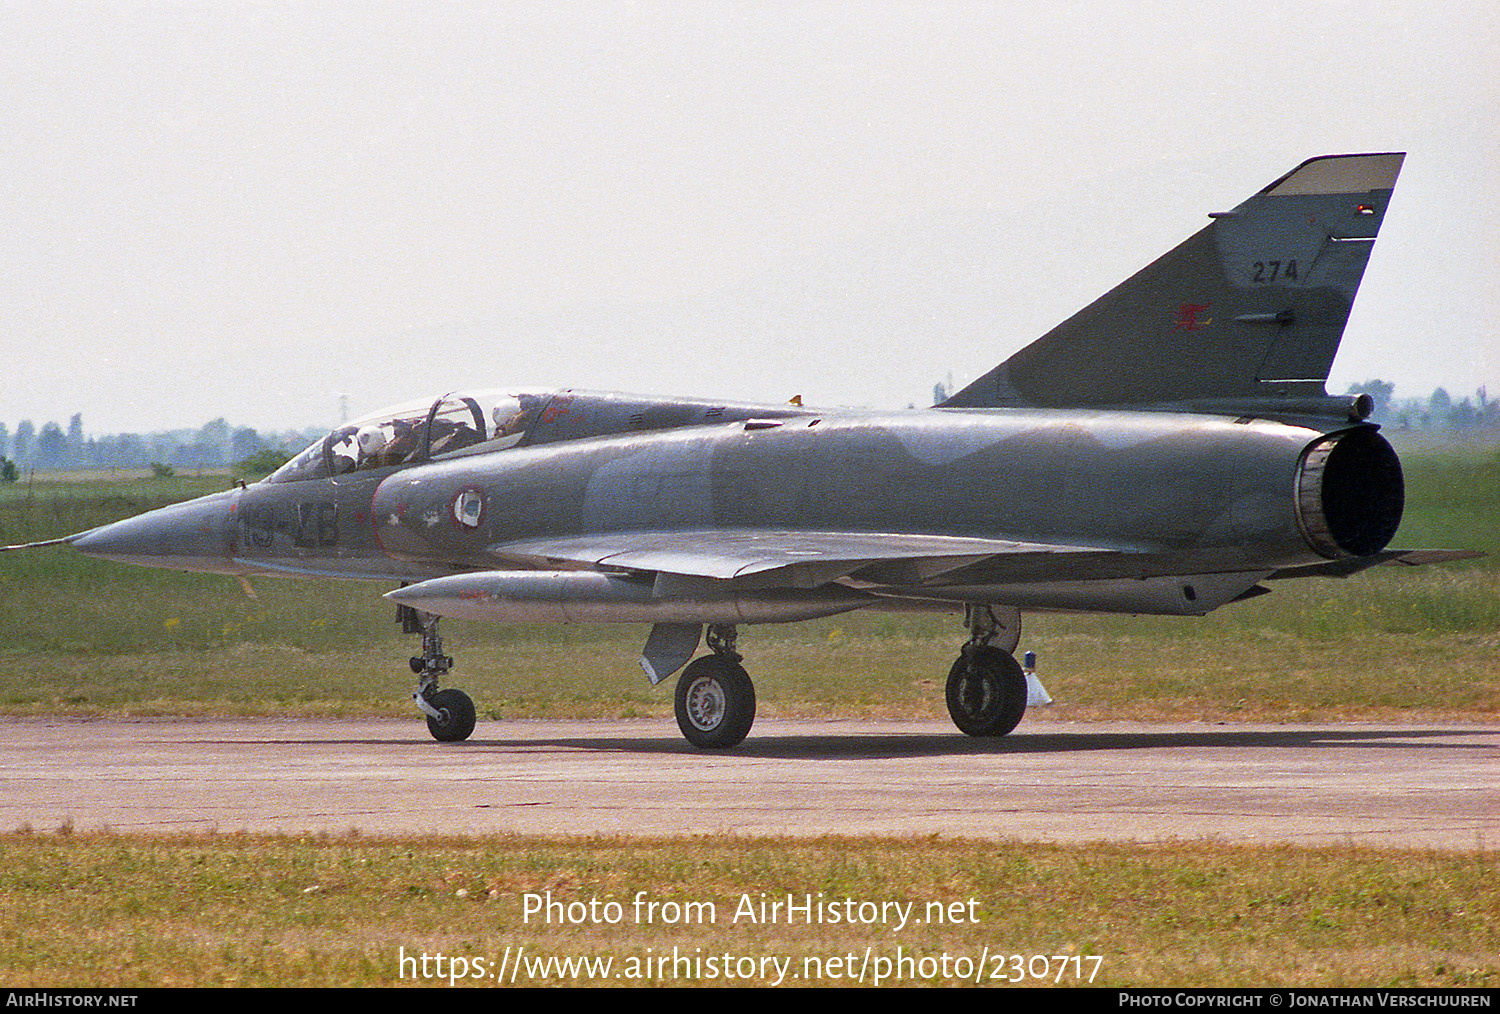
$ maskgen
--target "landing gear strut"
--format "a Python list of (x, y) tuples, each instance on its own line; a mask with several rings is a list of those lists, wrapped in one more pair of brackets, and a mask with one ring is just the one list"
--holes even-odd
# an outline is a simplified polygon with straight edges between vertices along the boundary
[(735, 649), (737, 630), (733, 624), (710, 624), (707, 629), (706, 642), (714, 654), (700, 657), (689, 664), (678, 681), (675, 694), (675, 709), (680, 730), (689, 741), (702, 748), (725, 748), (737, 745), (747, 736), (755, 717), (756, 704), (753, 683), (740, 662), (742, 657)]
[(412, 670), (419, 678), (417, 691), (412, 695), (416, 706), (426, 716), (428, 729), (434, 739), (444, 742), (463, 741), (471, 735), (477, 719), (473, 700), (463, 691), (453, 688), (438, 690), (438, 679), (453, 669), (453, 659), (443, 653), (442, 639), (438, 629), (440, 617), (408, 606), (398, 606), (398, 617), (405, 633), (420, 633), (422, 637), (422, 656), (409, 659)]
[[(950, 670), (946, 686), (946, 700), (951, 719), (963, 733), (977, 737), (996, 737), (1005, 735), (1014, 729), (1025, 713), (1028, 697), (1027, 681), (1020, 666), (1011, 653), (1019, 641), (1019, 612), (1014, 610), (1003, 611), (999, 616), (991, 606), (970, 604), (966, 608), (965, 622), (972, 635)], [(994, 645), (996, 639), (1005, 644), (1005, 648)]]

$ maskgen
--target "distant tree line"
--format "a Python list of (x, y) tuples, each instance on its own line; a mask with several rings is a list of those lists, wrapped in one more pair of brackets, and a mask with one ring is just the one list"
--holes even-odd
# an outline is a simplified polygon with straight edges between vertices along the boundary
[(1467, 431), (1479, 429), (1500, 429), (1500, 401), (1489, 399), (1484, 385), (1479, 387), (1472, 398), (1467, 396), (1455, 401), (1445, 389), (1438, 387), (1430, 396), (1399, 399), (1394, 396), (1396, 386), (1392, 383), (1377, 379), (1350, 386), (1348, 394), (1369, 394), (1375, 404), (1370, 420), (1394, 429)]
[[(1378, 379), (1351, 385), (1347, 394), (1369, 394), (1374, 402), (1371, 420), (1393, 429), (1449, 430), (1459, 432), (1482, 428), (1500, 429), (1500, 400), (1489, 400), (1485, 386), (1479, 387), (1472, 398), (1466, 396), (1456, 402), (1444, 388), (1437, 388), (1430, 396), (1395, 399), (1395, 384)], [(954, 393), (953, 381), (950, 376), (946, 382), (938, 382), (933, 389), (933, 405), (939, 404)]]
[(159, 464), (175, 469), (219, 469), (247, 461), (256, 467), (298, 451), (325, 433), (326, 429), (290, 430), (263, 435), (249, 427), (234, 427), (219, 417), (196, 430), (186, 429), (143, 434), (127, 433), (95, 437), (84, 434), (81, 412), (73, 414), (66, 429), (55, 422), (47, 422), (38, 431), (31, 420), (20, 421), (13, 434), (5, 424), (0, 422), (0, 479), (12, 480), (16, 471), (106, 468), (146, 469)]
[[(251, 427), (234, 427), (220, 417), (195, 430), (185, 429), (144, 434), (126, 433), (96, 437), (84, 435), (82, 413), (73, 413), (66, 429), (54, 421), (45, 423), (39, 432), (31, 420), (21, 420), (14, 433), (0, 421), (0, 481), (15, 481), (20, 471), (104, 468), (146, 469), (155, 465), (191, 469), (237, 468), (245, 475), (263, 474), (325, 433), (321, 427), (261, 434)], [(1450, 430), (1500, 429), (1500, 400), (1489, 400), (1485, 386), (1457, 401), (1442, 387), (1426, 397), (1395, 398), (1395, 384), (1377, 379), (1350, 386), (1348, 394), (1369, 394), (1375, 403), (1371, 420), (1395, 429)], [(954, 385), (950, 377), (934, 386), (934, 404), (951, 395)]]

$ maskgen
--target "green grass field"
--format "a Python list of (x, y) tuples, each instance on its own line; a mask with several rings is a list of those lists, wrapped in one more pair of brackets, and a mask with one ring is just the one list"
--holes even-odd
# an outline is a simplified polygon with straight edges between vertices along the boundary
[[(1500, 711), (1500, 453), (1493, 446), (1429, 445), (1403, 449), (1409, 501), (1396, 546), (1485, 550), (1486, 559), (1419, 568), (1381, 567), (1349, 578), (1274, 582), (1274, 593), (1198, 619), (1028, 613), (1022, 645), (1039, 653), (1041, 677), (1060, 704), (1027, 720), (1061, 717), (1297, 719), (1412, 716), (1488, 718)], [(404, 659), (416, 651), (415, 638), (402, 636), (379, 583), (253, 578), (250, 595), (235, 578), (138, 568), (90, 559), (61, 547), (0, 555), (0, 710), (12, 713), (409, 714), (412, 680)], [(744, 628), (741, 641), (765, 714), (941, 716), (943, 678), (964, 637), (957, 615), (848, 614), (817, 622)], [(670, 715), (669, 687), (650, 689), (635, 662), (648, 630), (640, 626), (501, 626), (448, 620), (444, 636), (459, 665), (451, 681), (473, 693), (483, 717)], [(225, 476), (152, 478), (60, 475), (0, 488), (0, 541), (19, 542), (52, 538), (227, 486)]]

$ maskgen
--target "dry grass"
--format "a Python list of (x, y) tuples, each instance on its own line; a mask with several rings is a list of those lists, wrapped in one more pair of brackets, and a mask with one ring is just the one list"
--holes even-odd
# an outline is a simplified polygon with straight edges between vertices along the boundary
[[(938, 973), (940, 955), (949, 954), (949, 972), (984, 959), (983, 976), (1016, 971), (1008, 956), (1057, 956), (1099, 957), (1077, 966), (1104, 986), (1500, 986), (1500, 885), (1490, 856), (1337, 849), (1239, 848), (1208, 844), (1052, 846), (928, 839), (830, 839), (808, 842), (761, 839), (632, 840), (511, 837), (472, 839), (269, 838), (240, 836), (147, 839), (72, 833), (15, 833), (0, 838), (0, 978), (10, 986), (385, 985), (403, 981), (399, 955), (464, 957), (470, 974), (516, 947), (533, 956), (613, 958), (613, 983), (632, 984), (625, 962), (669, 953), (788, 959), (799, 976), (806, 960), (847, 954), (931, 959), (910, 969), (917, 981), (957, 982)], [(914, 903), (908, 925), (734, 921), (740, 896)], [(619, 902), (617, 924), (526, 918), (524, 896), (547, 896), (560, 905)], [(648, 901), (713, 903), (716, 919), (675, 925), (637, 920), (632, 902), (640, 891)], [(712, 984), (725, 979), (681, 966), (654, 976), (647, 984)], [(921, 921), (930, 902), (961, 918), (943, 926)], [(585, 975), (551, 974), (528, 980), (576, 983)], [(1062, 984), (1080, 979), (1069, 962)]]

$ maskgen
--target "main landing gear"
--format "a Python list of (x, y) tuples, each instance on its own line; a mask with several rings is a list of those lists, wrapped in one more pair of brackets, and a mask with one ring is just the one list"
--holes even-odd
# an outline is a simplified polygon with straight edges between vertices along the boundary
[(426, 715), (429, 732), (439, 742), (465, 741), (472, 733), (477, 719), (473, 700), (463, 691), (453, 688), (438, 690), (438, 678), (447, 674), (453, 668), (453, 659), (443, 653), (442, 639), (438, 631), (439, 617), (404, 605), (398, 607), (398, 617), (405, 633), (420, 633), (422, 637), (422, 656), (410, 658), (411, 669), (419, 676), (417, 691), (412, 695), (417, 708)]
[(735, 649), (737, 630), (733, 624), (709, 624), (706, 641), (713, 653), (690, 662), (676, 684), (675, 709), (679, 727), (685, 737), (696, 746), (704, 748), (725, 748), (735, 746), (745, 739), (754, 721), (756, 706), (754, 686), (746, 671), (740, 664), (742, 657)]
[[(952, 721), (964, 734), (977, 737), (998, 737), (1010, 733), (1024, 717), (1030, 693), (1027, 675), (1013, 654), (1020, 638), (1020, 613), (1015, 608), (968, 604), (964, 622), (971, 635), (951, 669), (946, 683), (946, 701)], [(737, 630), (733, 624), (709, 624), (705, 641), (713, 653), (690, 661), (676, 683), (675, 710), (680, 732), (699, 748), (720, 749), (736, 746), (745, 739), (755, 719), (756, 701), (753, 683), (741, 664), (742, 657), (736, 649)], [(697, 647), (697, 631), (690, 629), (673, 653), (665, 636), (655, 653), (648, 644), (647, 674), (670, 672)], [(1044, 703), (1048, 700), (1043, 690), (1037, 699)]]
[(1022, 669), (1012, 654), (1019, 640), (1019, 611), (1002, 609), (998, 614), (990, 605), (966, 605), (965, 622), (972, 636), (951, 668), (946, 685), (946, 701), (951, 718), (962, 732), (973, 737), (999, 737), (1012, 731), (1024, 715), (1028, 700), (1028, 684)]

